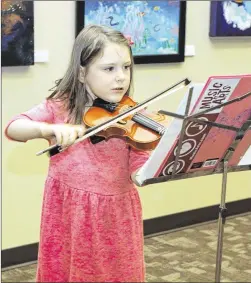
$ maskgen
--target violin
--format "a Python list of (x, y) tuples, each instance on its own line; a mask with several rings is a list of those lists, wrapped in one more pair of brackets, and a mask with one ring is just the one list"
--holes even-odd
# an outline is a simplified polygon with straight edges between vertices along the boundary
[[(93, 105), (85, 114), (83, 118), (84, 123), (89, 127), (86, 131), (84, 136), (75, 140), (74, 144), (94, 135), (100, 136), (106, 139), (113, 137), (115, 137), (123, 139), (132, 146), (137, 149), (150, 150), (154, 149), (157, 145), (162, 135), (164, 134), (166, 126), (169, 121), (164, 114), (156, 113), (145, 114), (140, 111), (146, 108), (146, 106), (157, 100), (161, 99), (164, 96), (169, 95), (187, 86), (191, 81), (186, 78), (177, 83), (156, 95), (140, 103), (134, 102), (130, 97), (126, 96), (118, 104), (106, 102), (100, 99), (94, 101)], [(55, 144), (37, 153), (37, 156), (47, 152), (50, 157), (61, 152), (61, 145)]]
[[(145, 114), (139, 112), (133, 115), (130, 115), (123, 119), (99, 132), (98, 132), (97, 136), (104, 137), (107, 141), (109, 138), (116, 137), (125, 140), (129, 145), (139, 150), (153, 150), (157, 145), (161, 137), (164, 133), (170, 119), (166, 115), (158, 113), (153, 113), (153, 112)], [(93, 127), (110, 120), (131, 107), (133, 107), (138, 104), (128, 96), (124, 96), (119, 104), (113, 103), (109, 103), (99, 98), (94, 101), (93, 105), (85, 114), (83, 118), (84, 123), (89, 127)]]

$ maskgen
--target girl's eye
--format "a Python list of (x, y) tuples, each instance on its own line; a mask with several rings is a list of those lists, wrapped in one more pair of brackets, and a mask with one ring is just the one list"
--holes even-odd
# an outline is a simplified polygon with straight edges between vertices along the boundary
[(111, 72), (114, 68), (115, 67), (107, 67), (109, 68), (105, 68), (105, 71)]
[(126, 70), (130, 69), (131, 65), (128, 65), (124, 67)]

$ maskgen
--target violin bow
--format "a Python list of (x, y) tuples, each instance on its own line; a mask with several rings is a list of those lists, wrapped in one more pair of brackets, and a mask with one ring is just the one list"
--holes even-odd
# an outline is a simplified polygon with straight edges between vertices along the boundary
[[(106, 128), (111, 125), (143, 109), (148, 105), (160, 99), (165, 96), (167, 96), (185, 87), (192, 82), (186, 78), (182, 80), (161, 92), (146, 100), (132, 107), (113, 118), (105, 122), (91, 128), (87, 129), (84, 136), (77, 139), (76, 139), (72, 145), (82, 141), (95, 134)], [(60, 152), (61, 152), (62, 148), (58, 143), (36, 153), (37, 156), (44, 154), (44, 153), (49, 152), (49, 156), (52, 156)]]

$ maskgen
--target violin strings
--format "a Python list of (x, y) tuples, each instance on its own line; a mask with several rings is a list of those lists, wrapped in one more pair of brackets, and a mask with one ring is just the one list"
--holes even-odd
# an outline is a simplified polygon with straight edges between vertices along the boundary
[(140, 113), (138, 113), (134, 115), (133, 118), (136, 122), (140, 123), (147, 127), (148, 127), (162, 135), (165, 131), (165, 127), (157, 122), (146, 116)]
[[(164, 127), (160, 124), (148, 117), (140, 113), (136, 113), (133, 117), (138, 118), (136, 117), (143, 119), (146, 127), (152, 127), (150, 128), (156, 131), (159, 132), (164, 130)], [(126, 105), (120, 104), (119, 103), (117, 108), (120, 110), (120, 109)], [(128, 109), (124, 109), (125, 112)], [(139, 119), (137, 122), (141, 122)], [(130, 108), (129, 106), (128, 108)]]
[(162, 127), (162, 125), (150, 118), (140, 113), (135, 114), (146, 120), (150, 122), (148, 123), (154, 124), (158, 127)]
[[(155, 131), (162, 135), (163, 135), (165, 131), (165, 127), (152, 119), (146, 116), (145, 115), (140, 113), (136, 113), (133, 117), (132, 120), (134, 120), (139, 123), (146, 127), (150, 128)], [(119, 110), (126, 105), (124, 105), (119, 103), (117, 106), (118, 110)], [(125, 112), (128, 109), (124, 109)]]
[(140, 113), (136, 114), (138, 116), (141, 118), (142, 118), (149, 123), (157, 128), (163, 128), (165, 127), (152, 119)]
[(140, 121), (145, 122), (143, 123), (147, 125), (145, 126), (149, 126), (150, 128), (150, 125), (153, 129), (157, 129), (158, 125), (157, 125), (152, 121), (150, 121), (152, 120), (148, 118), (143, 115), (139, 115), (138, 114), (134, 115), (137, 116), (134, 118), (140, 118), (136, 120), (139, 122), (142, 122)]

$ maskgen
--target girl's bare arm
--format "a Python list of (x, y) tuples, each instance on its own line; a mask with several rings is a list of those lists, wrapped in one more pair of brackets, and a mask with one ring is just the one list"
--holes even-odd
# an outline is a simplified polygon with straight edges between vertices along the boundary
[(47, 128), (47, 132), (50, 129), (50, 135), (53, 135), (53, 131), (50, 128), (48, 124), (42, 122), (38, 122), (26, 119), (17, 119), (11, 123), (7, 130), (7, 134), (11, 139), (19, 141), (25, 142), (32, 139), (41, 138), (45, 138), (42, 133), (42, 128)]
[(41, 138), (47, 139), (56, 138), (56, 142), (62, 146), (62, 148), (66, 147), (72, 144), (78, 137), (82, 137), (85, 132), (85, 127), (81, 125), (59, 124), (50, 124), (42, 122), (37, 122), (32, 120), (24, 119), (20, 119), (13, 121), (10, 125), (7, 130), (7, 134), (11, 139), (25, 142), (32, 139)]

